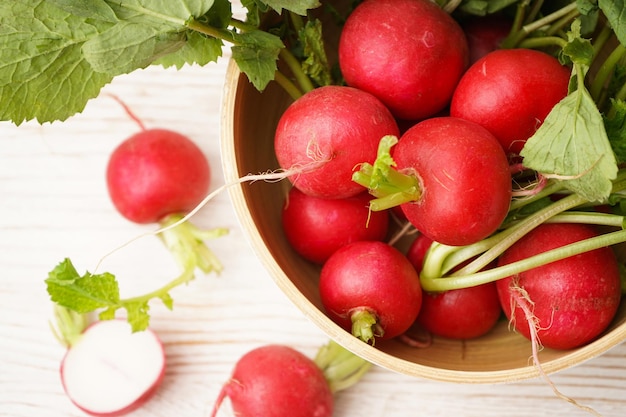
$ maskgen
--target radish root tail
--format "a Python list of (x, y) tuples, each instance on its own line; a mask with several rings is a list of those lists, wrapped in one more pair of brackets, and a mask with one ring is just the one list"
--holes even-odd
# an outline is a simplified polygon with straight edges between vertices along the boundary
[[(574, 399), (562, 393), (556, 386), (546, 373), (541, 364), (539, 358), (539, 352), (542, 348), (537, 331), (541, 330), (538, 319), (533, 312), (534, 303), (530, 299), (528, 293), (514, 280), (511, 285), (511, 299), (513, 310), (517, 306), (522, 310), (529, 326), (529, 330), (532, 353), (532, 361), (539, 374), (547, 383), (557, 397), (571, 404), (580, 409), (598, 417), (602, 417), (602, 415), (592, 408), (588, 406), (581, 404)], [(510, 315), (514, 318), (514, 313)]]

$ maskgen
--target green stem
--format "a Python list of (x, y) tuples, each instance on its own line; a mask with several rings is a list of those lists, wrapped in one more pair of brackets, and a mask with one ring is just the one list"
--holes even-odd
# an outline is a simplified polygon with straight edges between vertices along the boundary
[[(570, 13), (571, 14), (577, 13), (577, 6), (576, 1), (550, 14), (522, 26), (511, 31), (511, 33), (502, 43), (503, 48), (515, 48), (531, 33), (564, 17), (571, 19)], [(518, 11), (516, 15), (516, 19), (518, 18), (518, 14), (523, 14), (525, 9), (524, 5), (518, 5)], [(520, 21), (524, 19), (523, 17), (519, 17)], [(513, 22), (519, 24), (519, 20)]]
[(54, 319), (54, 323), (50, 322), (50, 327), (56, 339), (64, 346), (68, 348), (75, 344), (89, 323), (86, 315), (74, 311), (56, 303), (53, 305)]
[(299, 85), (301, 90), (306, 93), (314, 89), (315, 88), (312, 82), (308, 76), (303, 72), (301, 63), (298, 60), (287, 48), (283, 48), (280, 52), (280, 56), (285, 63), (289, 68), (294, 77)]
[(346, 389), (356, 384), (371, 367), (371, 363), (347, 350), (332, 340), (330, 342), (319, 349), (314, 360), (316, 364), (322, 371), (333, 393)]
[(239, 45), (239, 44), (233, 35), (229, 30), (217, 28), (212, 26), (206, 25), (194, 19), (190, 19), (187, 23), (186, 26), (190, 29), (208, 36), (228, 42), (234, 45)]
[(460, 275), (473, 273), (482, 269), (488, 265), (523, 236), (553, 216), (564, 211), (577, 206), (586, 202), (585, 199), (577, 194), (571, 194), (544, 208), (534, 213), (524, 220), (506, 229), (495, 236), (494, 239), (495, 243), (489, 249), (476, 259), (453, 274)]
[(181, 285), (189, 282), (194, 279), (194, 268), (186, 268), (178, 277), (156, 290), (138, 296), (126, 298), (119, 301), (119, 306), (122, 307), (129, 305), (146, 302), (156, 298), (160, 298), (162, 295), (167, 293), (174, 288)]
[(375, 338), (383, 336), (384, 332), (378, 323), (376, 315), (365, 308), (360, 308), (351, 312), (350, 318), (352, 322), (352, 333), (353, 335), (366, 343), (370, 343), (374, 344)]
[(626, 54), (626, 47), (620, 43), (615, 48), (602, 64), (599, 69), (589, 89), (589, 91), (593, 99), (597, 102), (599, 102), (602, 91), (606, 88), (609, 79), (615, 71), (615, 68), (619, 62)]
[(544, 37), (528, 38), (519, 42), (517, 48), (530, 48), (528, 49), (537, 48), (546, 48), (552, 46), (556, 46), (562, 48), (567, 44), (566, 40), (560, 37), (556, 36), (546, 36)]
[(276, 71), (274, 81), (284, 89), (290, 96), (293, 100), (297, 100), (299, 98), (303, 95), (302, 91), (287, 77), (280, 71)]
[(501, 266), (481, 272), (460, 276), (442, 277), (421, 277), (421, 283), (424, 290), (430, 292), (441, 292), (456, 289), (460, 289), (483, 284), (518, 274), (531, 269), (553, 262), (593, 250), (621, 243), (626, 241), (626, 230), (620, 230), (620, 231), (608, 233), (547, 251), (519, 261)]

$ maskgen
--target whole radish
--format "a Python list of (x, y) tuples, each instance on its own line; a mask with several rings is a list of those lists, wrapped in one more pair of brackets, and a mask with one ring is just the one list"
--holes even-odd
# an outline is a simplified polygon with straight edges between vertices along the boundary
[(419, 313), (422, 301), (422, 292), (417, 272), (402, 252), (386, 243), (374, 241), (361, 241), (349, 244), (337, 250), (324, 264), (320, 273), (319, 288), (322, 303), (328, 316), (339, 325), (367, 343), (375, 343), (376, 339), (385, 340), (401, 335), (411, 326)]
[(370, 92), (381, 100), (398, 119), (418, 120), (432, 116), (446, 107), (459, 80), (468, 63), (468, 48), (466, 38), (459, 24), (434, 2), (427, 0), (366, 0), (357, 6), (348, 17), (341, 32), (338, 51), (340, 69), (348, 85)]
[[(585, 344), (593, 340), (607, 328), (614, 316), (620, 303), (621, 294), (619, 269), (612, 248), (606, 247), (570, 257), (528, 270), (517, 275), (496, 281), (503, 310), (517, 331), (532, 340), (533, 332), (542, 346), (557, 349), (571, 349)], [(555, 224), (542, 224), (530, 232), (508, 249), (499, 259), (499, 265), (503, 265), (598, 235), (592, 226), (581, 224)]]
[(350, 180), (355, 165), (365, 161), (373, 162), (376, 157), (378, 142), (380, 138), (388, 134), (398, 134), (398, 127), (395, 120), (387, 108), (371, 94), (347, 86), (326, 86), (314, 89), (291, 104), (282, 115), (276, 128), (274, 145), (277, 159), (282, 169), (296, 171), (290, 178), (296, 188), (306, 194), (322, 198), (344, 198), (354, 196), (364, 190)]
[(476, 62), (464, 73), (455, 90), (450, 106), (450, 115), (472, 121), (483, 126), (497, 137), (506, 152), (516, 155), (520, 152), (528, 138), (533, 135), (553, 107), (567, 95), (570, 76), (570, 70), (552, 56), (540, 51), (520, 48), (493, 51), (484, 56)]
[(213, 271), (220, 272), (223, 268), (220, 262), (204, 243), (204, 240), (221, 236), (227, 233), (228, 229), (201, 230), (187, 221), (186, 216), (200, 205), (207, 196), (211, 178), (210, 165), (202, 150), (188, 137), (172, 130), (155, 128), (147, 129), (143, 124), (120, 99), (114, 96), (115, 100), (122, 105), (128, 116), (138, 124), (140, 131), (124, 140), (111, 152), (106, 169), (106, 183), (110, 199), (119, 213), (130, 221), (141, 224), (158, 223), (162, 229), (158, 235), (183, 269), (193, 271), (196, 267), (207, 273)]
[(97, 321), (83, 328), (86, 322), (82, 316), (56, 305), (57, 318), (65, 322), (59, 324), (63, 336), (59, 337), (68, 348), (60, 367), (61, 380), (65, 393), (76, 406), (90, 415), (101, 417), (111, 417), (124, 415), (137, 409), (153, 396), (161, 384), (165, 374), (166, 360), (163, 346), (157, 334), (150, 329), (134, 333), (126, 321), (117, 319)]
[(383, 138), (379, 157), (373, 166), (364, 165), (354, 175), (354, 180), (368, 188), (377, 198), (371, 201), (372, 210), (384, 209), (391, 206), (400, 205), (407, 219), (423, 234), (433, 240), (446, 245), (459, 246), (474, 243), (490, 235), (498, 229), (508, 213), (512, 192), (511, 176), (507, 157), (496, 138), (484, 128), (475, 123), (452, 117), (435, 117), (418, 123), (404, 133), (400, 139), (389, 137)]
[(142, 224), (159, 222), (168, 215), (188, 212), (198, 205), (207, 194), (210, 182), (210, 170), (208, 162), (203, 152), (191, 139), (174, 131), (163, 129), (145, 129), (123, 141), (112, 153), (108, 162), (106, 176), (109, 195), (117, 210), (125, 217), (134, 222)]
[(325, 199), (306, 195), (294, 187), (289, 192), (282, 211), (282, 219), (283, 229), (288, 240), (297, 253), (309, 261), (321, 264), (325, 262), (331, 254), (341, 247), (349, 243), (362, 240), (383, 240), (387, 235), (389, 223), (389, 216), (387, 211), (371, 212), (368, 207), (371, 196), (365, 192), (353, 197), (338, 199)]
[(309, 358), (291, 347), (280, 345), (267, 345), (252, 350), (239, 359), (229, 381), (222, 387), (211, 416), (215, 417), (222, 402), (227, 396), (230, 400), (235, 414), (241, 417), (332, 417), (334, 403), (333, 395), (321, 369)]

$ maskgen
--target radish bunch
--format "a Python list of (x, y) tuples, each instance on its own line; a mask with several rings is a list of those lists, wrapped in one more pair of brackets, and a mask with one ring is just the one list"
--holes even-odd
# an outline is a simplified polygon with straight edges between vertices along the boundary
[[(590, 192), (576, 183), (586, 172), (570, 176), (552, 175), (524, 165), (555, 157), (552, 152), (576, 153), (544, 142), (545, 156), (536, 141), (562, 135), (568, 128), (556, 127), (573, 93), (584, 101), (584, 67), (575, 51), (564, 46), (561, 56), (548, 47), (520, 46), (523, 38), (512, 21), (496, 15), (484, 19), (448, 13), (428, 0), (364, 0), (348, 15), (339, 37), (337, 62), (343, 76), (336, 85), (314, 88), (295, 100), (279, 120), (273, 145), (280, 168), (291, 173), (292, 190), (286, 198), (282, 217), (285, 234), (297, 253), (320, 266), (319, 292), (326, 314), (339, 325), (366, 342), (404, 336), (413, 325), (437, 337), (460, 339), (482, 337), (506, 315), (515, 329), (533, 342), (557, 349), (575, 348), (596, 339), (609, 325), (621, 300), (617, 263), (608, 246), (626, 240), (622, 227), (623, 216), (589, 214), (589, 208), (600, 205), (589, 198)], [(360, 191), (371, 195), (359, 203), (370, 215), (344, 214), (338, 210)], [(626, 186), (626, 173), (614, 179), (608, 191), (619, 194)], [(377, 225), (380, 212), (389, 217), (391, 226), (384, 232)], [(571, 22), (570, 40), (580, 36), (575, 22)], [(302, 203), (315, 200), (316, 217)], [(572, 293), (567, 303), (557, 295)], [(570, 235), (569, 228), (588, 231)], [(557, 15), (544, 19), (549, 24)]]

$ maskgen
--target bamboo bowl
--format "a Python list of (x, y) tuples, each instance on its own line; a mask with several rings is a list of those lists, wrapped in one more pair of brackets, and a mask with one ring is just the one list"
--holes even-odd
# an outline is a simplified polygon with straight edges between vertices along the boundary
[[(317, 287), (320, 267), (304, 260), (292, 249), (283, 232), (281, 222), (281, 210), (291, 183), (285, 180), (279, 182), (246, 182), (229, 187), (229, 194), (243, 230), (251, 246), (277, 285), (300, 311), (332, 339), (352, 352), (377, 365), (404, 374), (428, 379), (461, 383), (496, 383), (522, 380), (536, 377), (540, 374), (532, 363), (530, 342), (522, 336), (510, 330), (506, 320), (501, 320), (490, 333), (477, 339), (461, 341), (435, 337), (428, 348), (415, 348), (395, 340), (377, 342), (374, 347), (359, 340), (333, 322), (324, 312)], [(223, 95), (221, 138), (222, 162), (226, 183), (235, 182), (245, 175), (265, 172), (279, 168), (273, 150), (274, 133), (279, 117), (293, 100), (273, 82), (262, 93), (258, 92), (232, 61), (228, 65)], [(602, 354), (626, 339), (626, 303), (622, 302), (615, 319), (603, 335), (590, 344), (576, 349), (564, 351), (543, 349), (539, 356), (544, 371), (548, 374), (572, 367)]]

